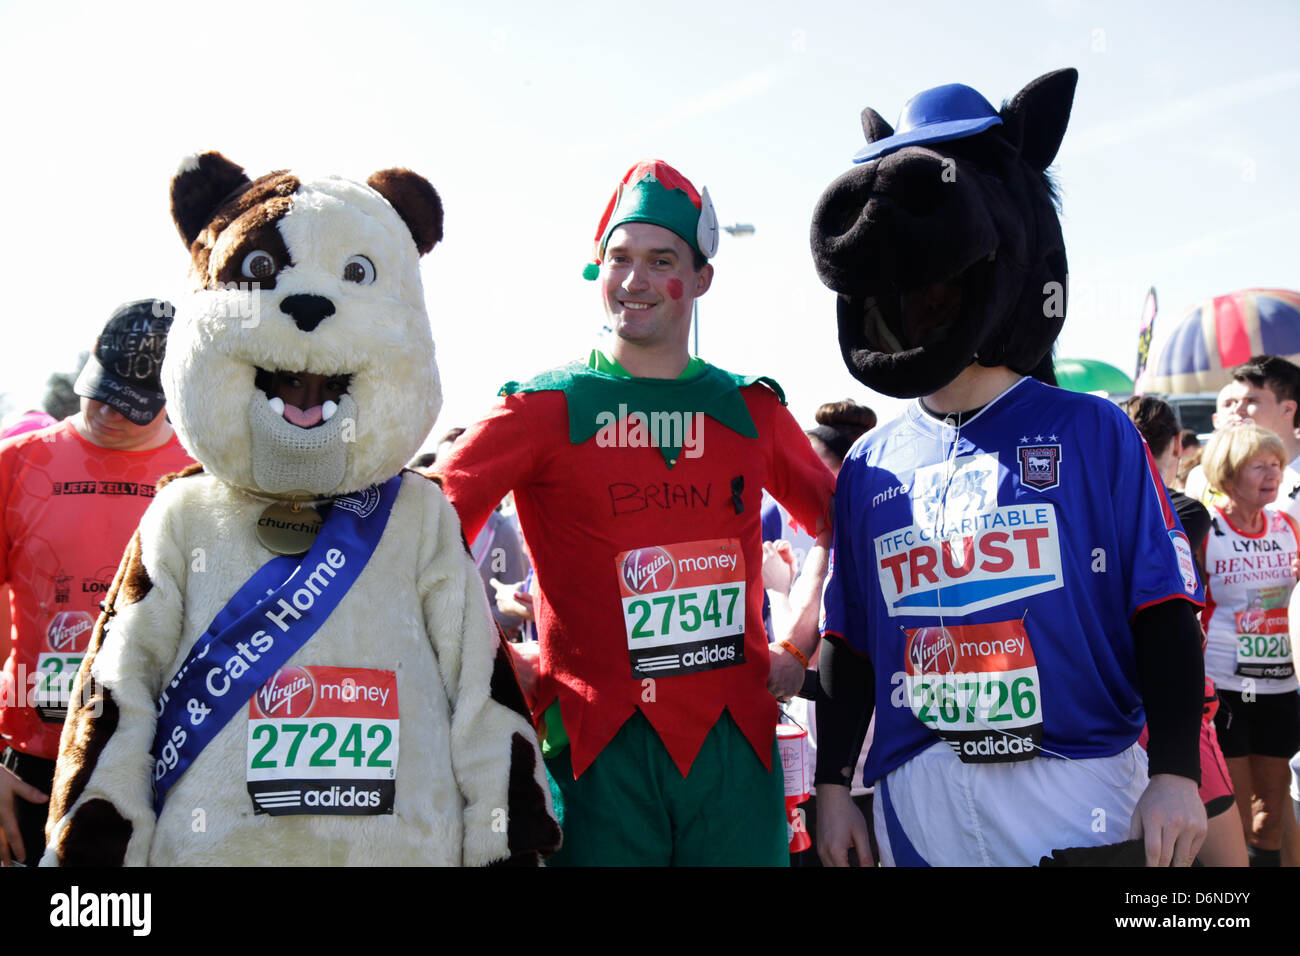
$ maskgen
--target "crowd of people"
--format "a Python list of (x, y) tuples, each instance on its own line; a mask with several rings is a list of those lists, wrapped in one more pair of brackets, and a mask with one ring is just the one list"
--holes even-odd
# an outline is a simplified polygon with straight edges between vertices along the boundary
[[(846, 292), (838, 237), (855, 190), (832, 185), (814, 219), (814, 252), (822, 278), (839, 292), (843, 355), (863, 384), (915, 399), (890, 423), (853, 401), (827, 403), (807, 431), (795, 422), (776, 381), (721, 370), (688, 351), (693, 304), (713, 283), (718, 226), (709, 193), (660, 159), (627, 170), (599, 221), (589, 266), (613, 338), (583, 360), (505, 385), (485, 419), (446, 433), (434, 455), (415, 461), (452, 505), (504, 642), (490, 677), (491, 700), (530, 718), (537, 738), (510, 744), (519, 768), (544, 762), (550, 802), (538, 811), (536, 845), (501, 852), (542, 855), (551, 806), (564, 836), (549, 865), (1020, 865), (1115, 862), (1294, 865), (1300, 845), (1295, 783), (1300, 717), (1290, 626), (1300, 551), (1300, 369), (1278, 356), (1252, 358), (1220, 393), (1214, 433), (1183, 493), (1173, 490), (1190, 444), (1166, 403), (1140, 396), (1125, 406), (1052, 388), (1049, 351), (1057, 329), (996, 317), (953, 345), (951, 320), (966, 298), (1024, 278), (987, 258), (977, 282), (937, 283), (897, 314), (857, 278)], [(45, 803), (73, 733), (62, 725), (103, 596), (148, 582), (136, 527), (162, 476), (193, 464), (168, 423), (159, 371), (172, 307), (147, 299), (113, 313), (76, 385), (79, 413), (0, 442), (0, 572), (13, 614), (0, 700), (0, 858), (35, 863), (46, 840)], [(918, 181), (915, 164), (933, 164), (929, 145), (960, 139), (958, 190), (996, 167), (984, 194), (1041, 221), (1043, 276), (1065, 267), (1051, 240), (1051, 195), (1041, 175), (1055, 156), (1073, 93), (1073, 70), (1035, 80), (999, 112), (966, 86), (920, 93), (915, 125), (897, 132), (868, 109), (868, 145), (855, 160), (880, 189)], [(277, 415), (305, 430), (328, 419), (346, 399), (347, 377), (261, 372)], [(281, 306), (305, 335), (331, 315), (312, 295)], [(802, 760), (813, 759), (816, 801), (792, 814), (788, 801)], [(780, 748), (779, 721), (809, 731), (815, 757)], [(374, 263), (354, 255), (342, 276), (360, 285), (374, 280)], [(1015, 148), (981, 135), (1006, 121), (1016, 129)], [(511, 792), (532, 779), (510, 765)]]
[[(1261, 355), (1236, 368), (1216, 399), (1213, 434), (1204, 449), (1199, 466), (1186, 478), (1187, 495), (1170, 493), (1194, 546), (1198, 570), (1206, 584), (1206, 609), (1203, 615), (1207, 713), (1202, 734), (1202, 785), (1211, 832), (1202, 854), (1207, 862), (1296, 865), (1300, 860), (1300, 814), (1294, 774), (1300, 766), (1300, 709), (1294, 665), (1289, 608), (1295, 588), (1300, 535), (1295, 519), (1300, 510), (1300, 435), (1300, 369), (1282, 357)], [(1175, 485), (1181, 441), (1173, 436), (1173, 413), (1155, 397), (1131, 401), (1130, 413), (1155, 454), (1167, 483)]]

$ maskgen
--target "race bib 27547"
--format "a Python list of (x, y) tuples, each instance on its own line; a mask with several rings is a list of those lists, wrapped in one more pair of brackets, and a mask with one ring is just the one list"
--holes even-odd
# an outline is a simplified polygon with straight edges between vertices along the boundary
[(713, 539), (632, 549), (618, 554), (615, 559), (632, 674), (638, 678), (688, 674), (743, 664), (746, 599), (746, 571), (739, 539)]

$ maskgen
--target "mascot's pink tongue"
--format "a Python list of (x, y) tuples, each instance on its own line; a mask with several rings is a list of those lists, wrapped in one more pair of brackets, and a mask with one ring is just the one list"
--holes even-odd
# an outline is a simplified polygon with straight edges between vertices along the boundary
[(314, 426), (323, 419), (323, 408), (320, 404), (305, 410), (286, 403), (284, 407), (283, 417), (294, 425), (306, 428)]

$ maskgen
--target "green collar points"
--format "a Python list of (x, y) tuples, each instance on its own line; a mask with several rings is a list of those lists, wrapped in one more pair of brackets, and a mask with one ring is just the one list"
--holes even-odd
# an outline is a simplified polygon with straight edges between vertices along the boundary
[[(636, 447), (643, 444), (658, 446), (669, 470), (677, 463), (688, 430), (694, 435), (691, 416), (698, 411), (744, 437), (757, 438), (758, 432), (739, 389), (760, 382), (772, 389), (784, 406), (786, 401), (783, 390), (773, 379), (763, 376), (740, 376), (706, 364), (701, 373), (685, 379), (624, 378), (593, 369), (580, 361), (549, 370), (523, 383), (507, 382), (498, 393), (503, 396), (531, 392), (557, 390), (565, 394), (569, 416), (571, 444), (581, 444), (604, 430), (611, 444)], [(639, 420), (629, 417), (640, 412)]]

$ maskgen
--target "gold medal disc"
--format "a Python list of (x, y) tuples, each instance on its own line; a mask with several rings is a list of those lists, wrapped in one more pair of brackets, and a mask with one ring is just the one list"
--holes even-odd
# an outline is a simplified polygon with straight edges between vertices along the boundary
[(256, 530), (259, 541), (269, 550), (280, 555), (299, 555), (308, 551), (314, 542), (322, 523), (322, 518), (313, 508), (305, 506), (294, 508), (284, 504), (276, 503), (267, 507), (258, 518)]

